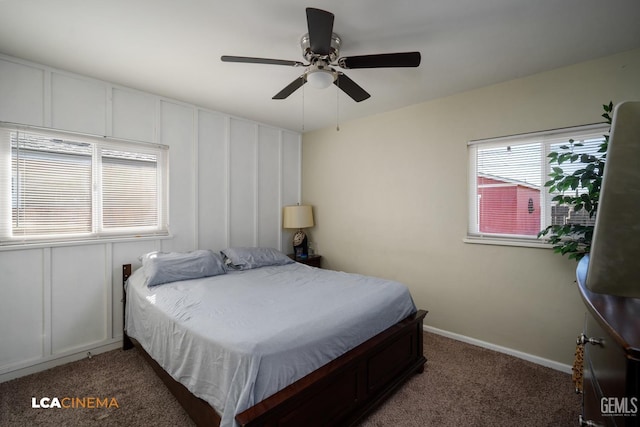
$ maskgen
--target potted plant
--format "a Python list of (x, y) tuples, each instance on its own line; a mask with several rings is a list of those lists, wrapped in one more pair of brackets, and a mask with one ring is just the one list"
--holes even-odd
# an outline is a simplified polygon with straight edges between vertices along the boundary
[[(587, 211), (589, 218), (594, 218), (597, 212), (603, 175), (605, 166), (609, 135), (604, 135), (604, 140), (595, 154), (580, 154), (575, 152), (576, 148), (584, 145), (570, 140), (568, 145), (562, 145), (559, 151), (553, 151), (548, 155), (551, 166), (550, 180), (545, 183), (551, 193), (556, 195), (551, 199), (559, 206), (566, 206), (574, 212)], [(590, 251), (594, 229), (593, 225), (569, 223), (558, 225), (550, 225), (538, 233), (538, 238), (545, 237), (553, 246), (555, 252), (563, 255), (568, 254), (568, 258), (579, 260)], [(610, 126), (612, 119), (613, 102), (603, 106), (604, 112), (602, 116)], [(583, 164), (578, 169), (571, 173), (563, 171), (562, 166), (568, 163), (572, 164), (577, 163)]]

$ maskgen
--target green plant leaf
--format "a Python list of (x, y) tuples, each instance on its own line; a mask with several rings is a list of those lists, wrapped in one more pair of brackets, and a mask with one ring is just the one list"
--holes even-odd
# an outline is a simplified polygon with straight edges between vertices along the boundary
[[(553, 196), (551, 200), (561, 206), (570, 206), (574, 212), (584, 211), (588, 212), (591, 219), (596, 215), (604, 171), (606, 163), (609, 135), (604, 134), (604, 142), (600, 144), (595, 155), (584, 153), (575, 153), (573, 148), (585, 146), (580, 142), (576, 142), (572, 139), (569, 140), (570, 145), (564, 144), (560, 146), (558, 151), (551, 152), (547, 155), (551, 169), (549, 175), (549, 179), (544, 185)], [(567, 255), (569, 259), (579, 260), (590, 251), (594, 227), (580, 224), (566, 224), (564, 225), (550, 225), (538, 233), (538, 238), (544, 237), (552, 246), (555, 253)], [(603, 116), (610, 125), (612, 121), (613, 101), (602, 105), (604, 112)], [(574, 163), (579, 161), (585, 165), (572, 172), (565, 172), (560, 165), (567, 162)]]
[(580, 183), (579, 179), (577, 177), (573, 177), (576, 179), (571, 179), (570, 182), (571, 189), (573, 190), (577, 189)]
[(572, 154), (570, 153), (564, 153), (559, 156), (557, 161), (559, 165), (560, 164), (561, 164), (568, 160), (572, 157)]
[(590, 212), (591, 210), (592, 212), (593, 206), (591, 200), (586, 200), (584, 204), (586, 210)]

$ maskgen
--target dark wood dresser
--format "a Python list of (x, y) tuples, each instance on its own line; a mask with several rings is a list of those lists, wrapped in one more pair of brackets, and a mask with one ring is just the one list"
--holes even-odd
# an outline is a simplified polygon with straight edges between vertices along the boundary
[(580, 261), (577, 270), (577, 279), (580, 292), (587, 309), (584, 330), (577, 342), (584, 344), (583, 401), (582, 413), (579, 425), (583, 426), (626, 427), (640, 427), (640, 299), (616, 296), (591, 292), (585, 285), (589, 260), (588, 255)]

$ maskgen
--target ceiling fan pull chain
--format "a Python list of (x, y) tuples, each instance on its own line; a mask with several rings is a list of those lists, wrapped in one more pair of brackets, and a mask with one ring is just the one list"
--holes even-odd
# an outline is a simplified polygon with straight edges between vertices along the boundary
[(339, 78), (337, 79), (336, 100), (336, 131), (340, 131), (339, 122), (339, 95), (340, 91), (339, 82)]

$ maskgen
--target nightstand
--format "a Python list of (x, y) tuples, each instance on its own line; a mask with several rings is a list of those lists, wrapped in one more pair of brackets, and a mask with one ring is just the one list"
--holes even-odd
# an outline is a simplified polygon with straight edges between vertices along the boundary
[(322, 256), (320, 255), (310, 255), (305, 259), (296, 259), (294, 254), (288, 254), (289, 257), (294, 260), (300, 263), (314, 267), (321, 268), (321, 260)]

